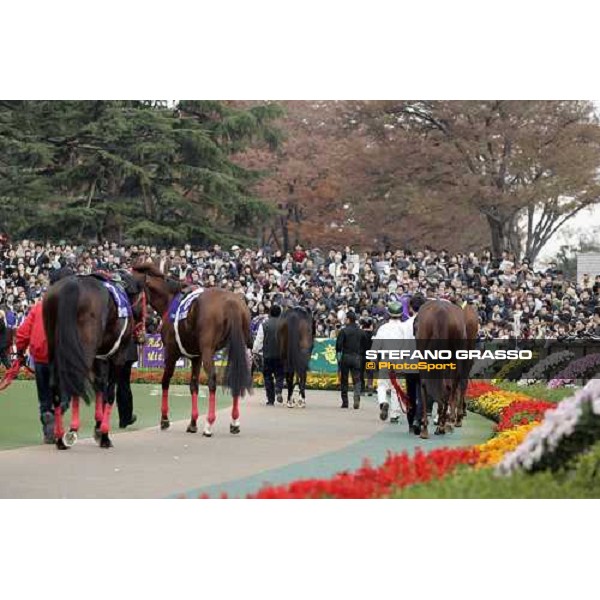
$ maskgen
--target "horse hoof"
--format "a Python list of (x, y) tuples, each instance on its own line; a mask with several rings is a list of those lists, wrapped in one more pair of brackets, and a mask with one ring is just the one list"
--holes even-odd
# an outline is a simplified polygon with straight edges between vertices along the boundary
[(283, 399), (282, 394), (277, 394), (276, 397), (276, 401), (281, 404), (283, 403)]
[(58, 450), (65, 450), (69, 449), (69, 446), (65, 445), (64, 441), (63, 440), (64, 435), (63, 437), (57, 439), (56, 442), (56, 446)]
[(455, 423), (455, 427), (458, 428), (462, 427), (462, 422), (461, 420), (457, 420)]
[(161, 418), (160, 425), (161, 430), (165, 430), (169, 428), (170, 426), (170, 422), (168, 418)]
[(198, 429), (197, 425), (196, 424), (192, 424), (190, 423), (187, 428), (186, 431), (189, 433), (197, 433)]
[(297, 407), (300, 408), (306, 408), (306, 402), (303, 400), (299, 400), (297, 403)]
[(108, 435), (109, 434), (103, 434), (102, 438), (100, 442), (100, 447), (105, 449), (112, 448), (113, 444)]
[(203, 437), (210, 438), (211, 438), (213, 434), (211, 433), (213, 432), (209, 432), (205, 431), (203, 433)]
[(239, 434), (240, 432), (240, 427), (241, 426), (237, 425), (230, 424), (230, 433), (233, 434)]
[(295, 404), (293, 400), (288, 400), (287, 403), (287, 407), (290, 408), (294, 408)]
[(427, 428), (422, 428), (420, 432), (419, 437), (422, 439), (429, 439), (429, 434)]
[(63, 435), (62, 440), (65, 446), (67, 447), (71, 447), (75, 445), (78, 439), (78, 435), (76, 431), (75, 430), (71, 430), (69, 431)]
[(444, 429), (442, 427), (438, 426), (437, 426), (434, 432), (435, 435), (443, 435), (446, 433)]
[(94, 440), (98, 443), (100, 443), (101, 436), (102, 436), (101, 432), (99, 428), (95, 428), (94, 431)]
[(452, 433), (454, 428), (453, 428), (452, 424), (448, 423), (446, 423), (444, 427), (444, 433)]

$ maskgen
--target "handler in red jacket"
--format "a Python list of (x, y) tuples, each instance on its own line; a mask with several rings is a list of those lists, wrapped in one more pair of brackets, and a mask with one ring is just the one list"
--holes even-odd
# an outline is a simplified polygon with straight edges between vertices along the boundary
[[(44, 442), (50, 444), (54, 443), (54, 419), (53, 396), (50, 384), (50, 366), (48, 362), (48, 347), (43, 320), (43, 302), (41, 298), (30, 310), (22, 324), (17, 328), (16, 339), (17, 354), (23, 357), (28, 347), (30, 355), (34, 361), (35, 375), (38, 395), (40, 414), (43, 430)], [(70, 270), (62, 269), (51, 274), (51, 284), (65, 276), (71, 274)], [(63, 400), (63, 412), (68, 406), (68, 400)]]
[(43, 430), (44, 442), (49, 444), (54, 443), (54, 418), (52, 398), (52, 391), (50, 385), (50, 369), (48, 363), (48, 347), (44, 328), (42, 310), (43, 304), (40, 299), (31, 309), (21, 326), (17, 329), (16, 340), (17, 353), (23, 355), (28, 347), (35, 366), (35, 374), (41, 419)]

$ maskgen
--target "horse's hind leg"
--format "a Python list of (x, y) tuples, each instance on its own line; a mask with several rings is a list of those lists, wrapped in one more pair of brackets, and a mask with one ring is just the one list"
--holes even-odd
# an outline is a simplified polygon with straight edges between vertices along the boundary
[(209, 392), (208, 405), (208, 412), (204, 427), (203, 434), (206, 437), (212, 437), (212, 427), (216, 419), (216, 374), (213, 361), (213, 352), (211, 348), (207, 348), (202, 351), (202, 362), (207, 375)]
[(294, 381), (294, 373), (293, 372), (289, 373), (286, 373), (287, 393), (288, 391), (287, 398), (287, 404), (288, 408), (293, 408), (295, 404), (293, 399)]
[(170, 353), (166, 358), (165, 363), (165, 367), (163, 373), (161, 385), (162, 390), (161, 407), (161, 413), (160, 426), (161, 430), (168, 429), (170, 425), (169, 414), (169, 391), (170, 381), (173, 375), (177, 358), (178, 357)]
[(448, 431), (447, 426), (451, 425), (448, 421), (450, 399), (453, 391), (443, 384), (441, 394), (440, 400), (438, 404), (438, 422), (434, 433), (437, 435), (443, 435)]
[(106, 401), (104, 404), (101, 424), (100, 427), (100, 435), (99, 446), (102, 448), (112, 448), (113, 446), (112, 442), (109, 437), (111, 418), (113, 408), (115, 399), (115, 389), (118, 372), (119, 367), (113, 364), (109, 364), (108, 369), (103, 373), (106, 378)]
[(422, 381), (421, 384), (421, 425), (419, 434), (421, 439), (429, 439), (428, 426), (428, 416), (427, 412), (428, 392), (426, 382)]
[(64, 433), (63, 440), (64, 444), (68, 447), (72, 447), (77, 442), (78, 436), (78, 432), (80, 425), (80, 398), (74, 395), (71, 399), (71, 407), (72, 411), (71, 416), (71, 424), (68, 432)]
[(64, 442), (63, 437), (65, 432), (64, 431), (62, 415), (62, 408), (60, 400), (60, 395), (55, 394), (53, 399), (54, 411), (54, 436), (56, 445), (59, 450), (64, 450), (69, 448)]
[(100, 378), (96, 375), (94, 378), (95, 402), (95, 415), (94, 438), (97, 443), (99, 443), (101, 435), (100, 429), (104, 411), (105, 393), (104, 385)]
[(239, 407), (239, 400), (240, 400), (239, 396), (233, 396), (233, 402), (231, 416), (230, 433), (235, 434), (240, 434), (240, 422), (239, 418), (240, 414)]
[(454, 381), (452, 383), (449, 400), (449, 417), (445, 425), (445, 431), (448, 433), (452, 432), (454, 427), (458, 421), (460, 408), (458, 404), (460, 400), (460, 393), (458, 387), (458, 382)]
[(190, 389), (192, 401), (191, 421), (187, 428), (187, 432), (191, 433), (195, 433), (198, 431), (197, 422), (199, 415), (198, 402), (199, 378), (201, 363), (200, 357), (194, 357), (192, 360), (192, 367), (190, 383)]
[(302, 373), (304, 374), (299, 374), (298, 381), (299, 392), (300, 398), (297, 404), (299, 408), (305, 408), (306, 406), (305, 392), (306, 384), (306, 377), (307, 379), (306, 373)]

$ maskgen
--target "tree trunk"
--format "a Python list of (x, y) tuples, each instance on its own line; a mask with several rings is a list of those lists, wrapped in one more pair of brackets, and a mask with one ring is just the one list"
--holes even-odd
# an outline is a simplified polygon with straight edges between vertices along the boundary
[(282, 238), (283, 254), (287, 253), (289, 248), (289, 237), (288, 218), (288, 214), (282, 214), (280, 218), (282, 234)]
[(506, 235), (508, 243), (508, 250), (514, 254), (516, 259), (519, 260), (521, 255), (522, 245), (522, 240), (517, 226), (518, 216), (518, 212), (513, 214), (509, 220), (505, 222), (506, 228)]
[(500, 257), (503, 251), (506, 249), (507, 243), (502, 221), (501, 221), (488, 215), (487, 218), (488, 224), (490, 228), (492, 252), (493, 257)]

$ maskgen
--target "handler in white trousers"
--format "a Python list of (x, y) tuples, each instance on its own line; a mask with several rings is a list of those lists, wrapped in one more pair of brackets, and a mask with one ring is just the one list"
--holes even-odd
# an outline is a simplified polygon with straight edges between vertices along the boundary
[[(381, 326), (372, 340), (372, 350), (377, 350), (390, 349), (389, 340), (395, 340), (404, 339), (405, 334), (403, 324), (401, 318), (403, 311), (401, 304), (393, 302), (388, 305), (388, 309), (390, 320)], [(396, 392), (385, 372), (382, 377), (378, 377), (377, 391), (380, 410), (380, 420), (385, 421), (390, 416), (390, 423), (398, 423), (401, 412), (400, 404)], [(388, 402), (387, 397), (388, 391), (390, 394), (390, 402)]]

